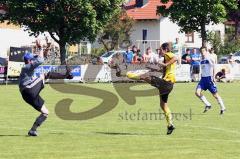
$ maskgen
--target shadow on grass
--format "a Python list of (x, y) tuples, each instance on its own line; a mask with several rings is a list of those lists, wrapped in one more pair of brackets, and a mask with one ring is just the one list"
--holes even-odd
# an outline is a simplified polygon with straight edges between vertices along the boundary
[(0, 134), (0, 137), (18, 137), (22, 136), (25, 137), (29, 135), (16, 135), (8, 134), (4, 135)]
[(149, 134), (135, 133), (131, 133), (117, 132), (95, 132), (96, 134), (109, 135), (116, 136), (114, 135), (119, 136), (126, 136), (124, 135), (129, 136), (140, 136), (138, 135), (143, 136), (149, 136), (150, 135), (151, 136), (156, 135), (160, 136), (162, 134)]

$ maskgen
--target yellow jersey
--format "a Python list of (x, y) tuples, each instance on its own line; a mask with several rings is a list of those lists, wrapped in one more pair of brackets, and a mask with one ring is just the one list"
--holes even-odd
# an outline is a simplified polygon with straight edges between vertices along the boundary
[[(163, 71), (163, 78), (164, 80), (169, 82), (174, 83), (176, 82), (175, 73), (176, 62), (173, 63), (165, 67)], [(164, 59), (164, 63), (166, 63), (170, 61), (175, 55), (171, 52), (167, 52), (166, 54), (165, 52)]]

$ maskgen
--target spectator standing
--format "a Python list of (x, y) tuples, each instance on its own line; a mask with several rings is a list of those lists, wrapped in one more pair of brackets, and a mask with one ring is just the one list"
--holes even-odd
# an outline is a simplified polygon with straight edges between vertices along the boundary
[(134, 52), (133, 62), (131, 63), (136, 64), (140, 64), (142, 61), (142, 57), (140, 53), (140, 52), (139, 48), (135, 54)]
[(233, 54), (231, 52), (228, 57), (228, 64), (232, 65), (233, 66), (235, 62), (233, 58)]
[(133, 54), (137, 53), (138, 49), (134, 44), (132, 47), (132, 50)]
[(228, 81), (231, 82), (233, 81), (234, 73), (233, 74), (234, 70), (234, 69), (236, 65), (234, 64), (236, 64), (234, 58), (233, 59), (233, 55), (231, 52), (228, 57), (229, 71), (229, 73), (227, 77)]
[(96, 65), (103, 65), (104, 64), (101, 58), (102, 57), (97, 57)]
[(150, 47), (149, 46), (146, 50), (146, 51), (143, 55), (143, 62), (146, 63), (149, 61), (152, 53), (152, 51)]
[(182, 46), (179, 41), (179, 38), (174, 39), (177, 40), (173, 43), (173, 47), (171, 48), (173, 48), (173, 52), (178, 60), (178, 64), (181, 64), (182, 50)]
[(143, 56), (143, 62), (145, 63), (149, 63), (153, 64), (158, 62), (159, 58), (159, 55), (153, 52), (151, 48), (149, 46), (146, 50), (146, 52)]
[(197, 54), (197, 50), (194, 48), (192, 53), (191, 54), (191, 75), (192, 81), (198, 81), (200, 78), (200, 66), (201, 56), (198, 52)]
[(190, 64), (191, 62), (191, 58), (190, 53), (191, 55), (190, 49), (186, 49), (186, 53), (182, 56), (182, 64)]
[(140, 64), (142, 61), (142, 56), (140, 52), (140, 48), (139, 50), (135, 45), (133, 45), (132, 50), (134, 57), (133, 58), (133, 62), (131, 63), (136, 64)]
[(126, 64), (131, 64), (133, 60), (133, 56), (134, 56), (132, 51), (131, 48), (132, 47), (128, 47), (127, 51), (124, 53), (124, 60)]
[(212, 48), (208, 50), (210, 51), (209, 52), (211, 56), (214, 60), (214, 63), (217, 64), (218, 62), (218, 58), (216, 54), (215, 53), (213, 48)]

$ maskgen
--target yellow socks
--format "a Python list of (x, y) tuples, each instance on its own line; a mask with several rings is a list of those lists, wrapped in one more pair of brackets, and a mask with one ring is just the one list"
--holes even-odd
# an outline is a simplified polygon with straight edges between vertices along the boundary
[(126, 74), (129, 79), (138, 80), (140, 80), (141, 76), (149, 72), (149, 70), (143, 69), (145, 70), (140, 70), (128, 71)]
[(163, 109), (165, 115), (168, 126), (173, 125), (172, 116), (170, 109), (167, 107), (167, 109), (166, 107), (164, 111)]
[(138, 80), (140, 80), (140, 78), (139, 74), (129, 71), (130, 72), (126, 72), (128, 73), (126, 74), (129, 79)]

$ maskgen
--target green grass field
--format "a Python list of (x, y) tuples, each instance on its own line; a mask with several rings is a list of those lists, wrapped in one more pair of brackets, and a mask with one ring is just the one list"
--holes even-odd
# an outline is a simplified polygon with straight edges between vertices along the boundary
[[(46, 100), (46, 105), (51, 112), (47, 121), (39, 130), (40, 137), (27, 137), (26, 134), (38, 114), (38, 113), (23, 101), (18, 91), (18, 87), (14, 85), (4, 86), (0, 86), (1, 101), (0, 122), (0, 159), (68, 159), (167, 159), (187, 159), (191, 158), (206, 159), (240, 159), (240, 112), (239, 83), (225, 84), (218, 84), (218, 88), (227, 108), (227, 113), (223, 116), (219, 116), (219, 107), (217, 103), (207, 91), (206, 96), (213, 105), (213, 109), (206, 114), (202, 114), (204, 106), (194, 95), (196, 83), (184, 83), (176, 85), (169, 99), (169, 104), (172, 112), (182, 114), (192, 112), (191, 118), (180, 117), (175, 122), (176, 129), (171, 136), (166, 136), (166, 124), (165, 120), (124, 120), (119, 116), (125, 112), (132, 113), (136, 113), (139, 109), (143, 113), (159, 112), (159, 96), (145, 97), (138, 97), (136, 105), (129, 105), (119, 98), (119, 103), (113, 110), (96, 118), (83, 121), (69, 121), (63, 120), (57, 117), (54, 110), (56, 103), (63, 98), (69, 97), (74, 100), (71, 107), (72, 112), (79, 112), (89, 110), (101, 102), (101, 99), (80, 95), (73, 95), (60, 93), (54, 90), (47, 84), (41, 95)], [(111, 84), (89, 84), (86, 86), (107, 90), (117, 94)], [(152, 87), (145, 85), (134, 88), (137, 89), (148, 89)]]

